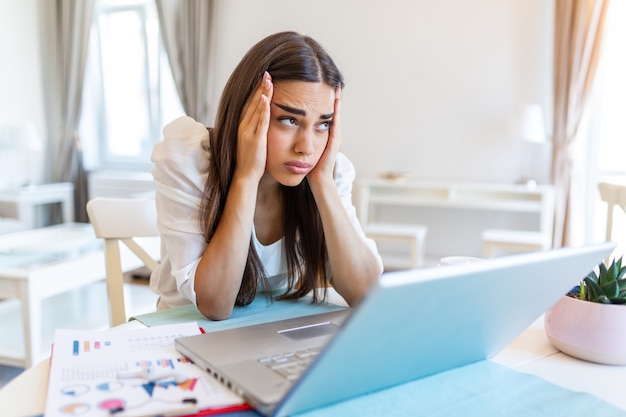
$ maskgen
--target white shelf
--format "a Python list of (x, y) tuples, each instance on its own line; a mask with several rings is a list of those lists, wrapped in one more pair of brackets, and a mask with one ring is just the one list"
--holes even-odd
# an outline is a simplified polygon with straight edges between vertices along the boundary
[[(355, 185), (358, 217), (365, 228), (370, 223), (393, 221), (402, 224), (421, 224), (427, 226), (429, 231), (427, 238), (426, 247), (430, 247), (428, 241), (437, 242), (437, 250), (458, 250), (461, 241), (473, 245), (474, 252), (481, 243), (480, 236), (485, 229), (492, 228), (517, 230), (515, 225), (520, 223), (524, 225), (519, 230), (528, 230), (540, 233), (549, 242), (553, 233), (554, 190), (551, 185), (540, 185), (533, 187), (517, 184), (421, 181), (409, 179), (391, 180), (380, 178), (359, 179)], [(446, 222), (463, 219), (450, 228)], [(406, 209), (431, 209), (428, 214), (426, 210), (418, 211), (407, 211)], [(503, 225), (504, 217), (513, 227)], [(424, 213), (425, 217), (412, 213)], [(480, 223), (482, 230), (476, 230)], [(480, 222), (472, 222), (477, 218)], [(426, 256), (434, 256), (427, 252)], [(426, 219), (430, 215), (430, 222)], [(439, 213), (436, 209), (442, 209)]]

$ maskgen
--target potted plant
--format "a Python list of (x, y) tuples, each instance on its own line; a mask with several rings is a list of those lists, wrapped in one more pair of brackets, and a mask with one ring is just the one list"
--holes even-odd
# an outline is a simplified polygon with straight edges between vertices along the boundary
[(622, 266), (622, 258), (612, 260), (608, 267), (602, 262), (573, 289), (556, 303), (545, 315), (545, 328), (547, 336), (554, 347), (571, 356), (585, 360), (605, 364), (626, 365), (626, 265)]

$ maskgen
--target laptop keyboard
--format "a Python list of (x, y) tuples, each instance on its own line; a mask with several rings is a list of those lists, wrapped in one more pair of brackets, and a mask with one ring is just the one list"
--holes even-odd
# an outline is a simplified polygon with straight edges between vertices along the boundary
[(273, 371), (286, 378), (291, 381), (296, 380), (301, 374), (319, 354), (323, 347), (318, 347), (316, 348), (306, 349), (267, 357), (259, 358), (258, 361)]

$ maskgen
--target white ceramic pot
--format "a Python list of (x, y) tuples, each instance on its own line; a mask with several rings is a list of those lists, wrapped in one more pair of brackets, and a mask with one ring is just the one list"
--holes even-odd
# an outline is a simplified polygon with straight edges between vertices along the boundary
[(590, 302), (564, 296), (545, 314), (545, 330), (548, 338), (554, 347), (571, 356), (588, 361), (613, 365), (626, 365), (626, 305), (615, 305)]

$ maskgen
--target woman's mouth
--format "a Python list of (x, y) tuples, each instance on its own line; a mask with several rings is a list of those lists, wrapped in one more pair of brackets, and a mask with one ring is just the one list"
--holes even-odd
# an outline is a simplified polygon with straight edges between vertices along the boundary
[(297, 161), (289, 161), (284, 164), (286, 168), (289, 172), (293, 174), (297, 174), (301, 175), (306, 174), (311, 170), (313, 166), (310, 164), (305, 162)]

